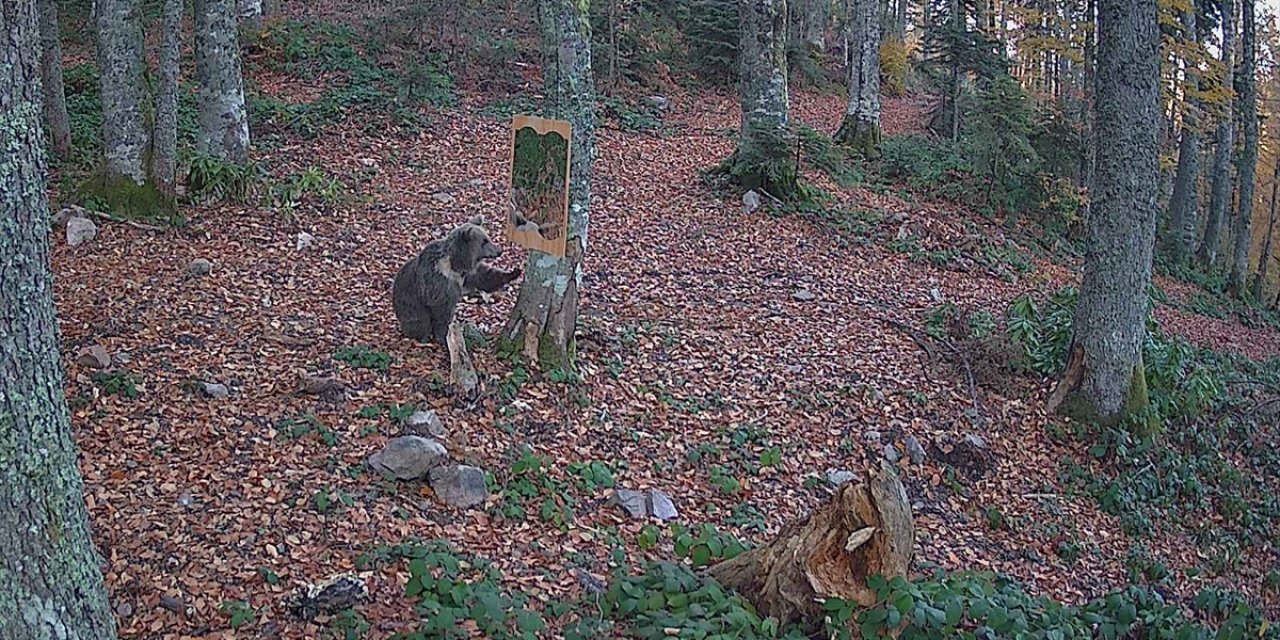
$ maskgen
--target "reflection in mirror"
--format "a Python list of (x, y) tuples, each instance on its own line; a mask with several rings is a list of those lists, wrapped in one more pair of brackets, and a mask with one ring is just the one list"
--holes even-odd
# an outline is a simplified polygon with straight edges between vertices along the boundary
[(517, 117), (514, 125), (510, 202), (510, 225), (512, 239), (525, 246), (563, 257), (567, 227), (569, 152), (568, 123), (530, 118)]

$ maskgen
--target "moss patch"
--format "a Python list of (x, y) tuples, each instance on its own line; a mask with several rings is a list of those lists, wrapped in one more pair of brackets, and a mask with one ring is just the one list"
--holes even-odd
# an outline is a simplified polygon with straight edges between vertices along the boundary
[(149, 220), (169, 224), (178, 224), (182, 220), (177, 214), (176, 203), (160, 191), (153, 181), (139, 184), (127, 176), (110, 175), (107, 171), (100, 169), (91, 175), (77, 190), (77, 197), (80, 203), (87, 208), (101, 211), (124, 218)]
[(867, 159), (874, 159), (879, 157), (879, 149), (882, 135), (881, 128), (877, 125), (860, 121), (847, 113), (833, 138), (834, 142)]

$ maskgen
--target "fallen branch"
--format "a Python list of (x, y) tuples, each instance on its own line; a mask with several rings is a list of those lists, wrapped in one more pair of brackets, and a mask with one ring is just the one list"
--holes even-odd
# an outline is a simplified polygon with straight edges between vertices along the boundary
[(930, 344), (936, 342), (942, 345), (961, 365), (965, 373), (972, 404), (976, 418), (981, 419), (983, 414), (976, 386), (976, 381), (969, 358), (953, 344), (947, 340), (933, 339), (919, 331), (901, 322), (891, 318), (883, 318), (882, 321), (897, 329), (907, 335), (928, 355), (931, 361), (936, 359), (935, 351)]
[(85, 209), (83, 210), (96, 217), (113, 222), (125, 224), (143, 230), (158, 232), (163, 232), (169, 230), (165, 227), (157, 226), (117, 217), (107, 213)]

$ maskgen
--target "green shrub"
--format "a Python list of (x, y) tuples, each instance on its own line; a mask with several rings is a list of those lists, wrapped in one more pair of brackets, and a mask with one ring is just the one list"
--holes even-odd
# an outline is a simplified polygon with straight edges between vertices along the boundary
[(504, 586), (502, 572), (485, 558), (455, 552), (448, 542), (438, 541), (403, 549), (399, 552), (409, 559), (409, 577), (405, 592), (408, 597), (416, 599), (421, 621), (414, 631), (404, 636), (404, 640), (425, 640), (435, 638), (466, 638), (472, 636), (466, 626), (473, 625), (486, 637), (500, 640), (515, 639), (534, 639), (545, 629), (546, 623), (542, 616), (532, 605), (534, 601), (525, 593)]
[(220, 201), (245, 202), (251, 194), (259, 179), (259, 169), (253, 164), (239, 165), (213, 156), (198, 154), (192, 158), (187, 181), (188, 193), (198, 199), (209, 199)]
[(386, 352), (374, 350), (364, 346), (353, 346), (339, 349), (333, 356), (335, 360), (345, 362), (356, 368), (368, 369), (384, 373), (388, 371), (391, 361), (391, 356)]

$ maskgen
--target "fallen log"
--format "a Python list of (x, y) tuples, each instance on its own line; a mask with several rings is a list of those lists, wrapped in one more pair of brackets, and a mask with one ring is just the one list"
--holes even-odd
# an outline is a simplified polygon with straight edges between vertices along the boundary
[(783, 625), (804, 621), (816, 623), (822, 620), (823, 600), (834, 597), (866, 607), (876, 604), (875, 593), (867, 587), (867, 579), (875, 574), (889, 578), (906, 575), (913, 551), (914, 529), (908, 500), (904, 488), (891, 465), (882, 461), (880, 470), (871, 472), (867, 482), (841, 485), (830, 500), (817, 508), (807, 518), (787, 526), (768, 544), (709, 567), (709, 575), (748, 599), (762, 616), (775, 618)]

